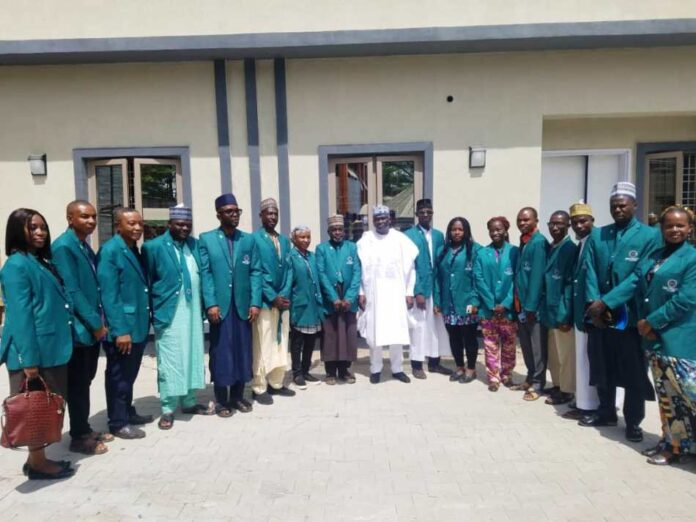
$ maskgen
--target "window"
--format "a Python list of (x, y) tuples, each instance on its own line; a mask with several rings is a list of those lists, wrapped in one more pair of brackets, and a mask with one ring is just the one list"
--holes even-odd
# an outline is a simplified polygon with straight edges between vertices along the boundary
[(666, 208), (675, 204), (684, 204), (693, 210), (696, 205), (696, 152), (677, 151), (651, 154), (646, 155), (646, 191), (644, 197), (644, 214), (653, 213), (659, 215)]

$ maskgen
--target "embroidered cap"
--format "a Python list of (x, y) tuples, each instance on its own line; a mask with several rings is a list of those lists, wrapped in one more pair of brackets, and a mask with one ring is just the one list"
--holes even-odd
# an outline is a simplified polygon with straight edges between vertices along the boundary
[(330, 216), (327, 220), (328, 225), (329, 227), (339, 225), (344, 226), (344, 217), (340, 214), (335, 214), (337, 215)]
[(416, 202), (416, 211), (420, 211), (422, 209), (431, 209), (431, 211), (433, 207), (432, 205), (432, 201), (429, 199), (423, 198), (425, 199), (421, 199)]
[(169, 208), (169, 220), (177, 220), (192, 221), (192, 209), (183, 205), (182, 203), (177, 205)]
[(388, 206), (382, 205), (377, 205), (373, 207), (373, 209), (372, 213), (374, 217), (381, 216), (389, 216), (390, 214), (390, 210)]
[(260, 211), (262, 212), (265, 210), (269, 209), (273, 209), (278, 210), (278, 204), (275, 199), (271, 198), (267, 198), (263, 200), (262, 200), (260, 204)]
[(572, 205), (569, 210), (570, 215), (571, 219), (572, 217), (584, 215), (589, 216), (593, 216), (593, 214), (591, 206), (585, 203), (581, 199), (581, 201)]
[(620, 181), (615, 184), (612, 189), (611, 193), (611, 197), (620, 196), (628, 196), (636, 200), (636, 188), (633, 183), (624, 181)]

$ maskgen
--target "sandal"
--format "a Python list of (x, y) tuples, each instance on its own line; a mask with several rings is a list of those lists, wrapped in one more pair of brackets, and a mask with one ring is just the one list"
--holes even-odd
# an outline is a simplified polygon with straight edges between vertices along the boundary
[(70, 444), (69, 448), (71, 452), (80, 453), (86, 455), (100, 455), (108, 452), (109, 448), (100, 440), (88, 437), (87, 438), (73, 439)]
[(159, 429), (164, 430), (168, 430), (172, 428), (174, 423), (174, 415), (170, 413), (171, 414), (163, 414), (158, 421), (158, 425)]
[(220, 417), (223, 418), (228, 418), (232, 416), (233, 415), (233, 411), (229, 408), (225, 406), (216, 406), (215, 409), (215, 414)]
[(115, 438), (114, 435), (108, 432), (100, 432), (92, 431), (89, 435), (89, 437), (94, 439), (105, 443), (112, 442), (116, 439)]
[(545, 400), (545, 404), (550, 405), (560, 405), (568, 403), (572, 400), (572, 395), (561, 392), (551, 395)]
[(517, 384), (512, 384), (508, 387), (512, 390), (517, 391), (526, 391), (530, 389), (532, 385), (526, 381), (521, 382), (523, 383)]
[(208, 403), (208, 407), (201, 404), (197, 404), (194, 406), (186, 408), (182, 408), (181, 412), (185, 414), (198, 415), (212, 415), (216, 412), (214, 404), (212, 401)]
[(488, 391), (493, 392), (497, 392), (499, 388), (499, 383), (490, 383), (488, 387)]
[(530, 388), (525, 393), (523, 397), (523, 400), (528, 401), (534, 401), (538, 400), (541, 396), (541, 394), (535, 390)]
[(514, 386), (514, 382), (513, 382), (512, 378), (508, 377), (502, 380), (502, 385), (506, 387), (506, 388), (510, 388)]

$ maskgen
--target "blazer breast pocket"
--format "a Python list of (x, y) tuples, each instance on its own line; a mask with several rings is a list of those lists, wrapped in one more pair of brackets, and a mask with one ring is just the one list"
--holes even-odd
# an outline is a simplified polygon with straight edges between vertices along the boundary
[(133, 305), (124, 305), (123, 308), (123, 312), (126, 314), (135, 314), (136, 310), (136, 307)]

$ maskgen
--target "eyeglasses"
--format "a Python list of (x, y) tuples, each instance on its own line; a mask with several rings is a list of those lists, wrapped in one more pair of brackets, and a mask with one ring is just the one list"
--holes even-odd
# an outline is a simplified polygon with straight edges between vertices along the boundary
[(223, 213), (227, 215), (236, 215), (238, 216), (242, 214), (243, 210), (238, 208), (239, 209), (227, 209), (220, 211)]

